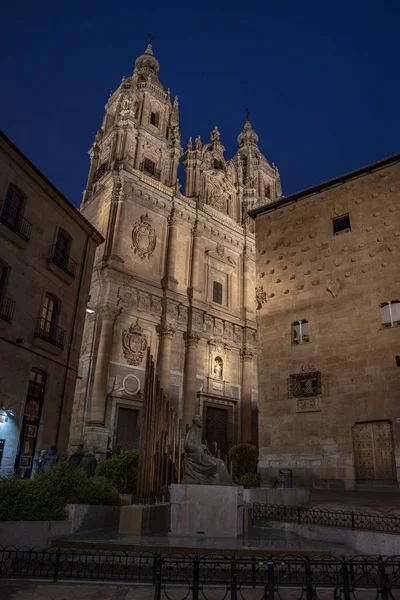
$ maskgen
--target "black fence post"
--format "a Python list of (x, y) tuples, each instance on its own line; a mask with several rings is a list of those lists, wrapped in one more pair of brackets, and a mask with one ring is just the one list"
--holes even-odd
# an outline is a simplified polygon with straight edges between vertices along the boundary
[(381, 596), (382, 600), (389, 600), (388, 578), (386, 574), (385, 569), (384, 563), (381, 556), (378, 559), (379, 582), (379, 589)]
[(199, 594), (199, 571), (200, 573), (199, 565), (200, 567), (199, 560), (199, 556), (195, 554), (193, 561), (193, 577), (192, 598), (194, 600), (198, 600)]
[(155, 580), (156, 578), (155, 585), (154, 600), (161, 600), (161, 594), (162, 572), (162, 559), (161, 554), (158, 554), (156, 560), (156, 571)]
[(152, 578), (152, 585), (154, 586), (156, 585), (157, 569), (157, 562), (158, 556), (156, 552), (153, 557), (153, 561)]
[(343, 595), (344, 593), (343, 599), (346, 600), (351, 600), (351, 588), (349, 579), (349, 575), (348, 564), (346, 559), (344, 555), (341, 560), (342, 581), (343, 583)]
[(231, 563), (231, 600), (237, 600), (237, 565), (236, 558), (232, 558)]
[(256, 560), (254, 556), (252, 556), (251, 575), (252, 588), (254, 589), (256, 586), (256, 565), (255, 560)]
[(264, 600), (275, 600), (275, 583), (274, 564), (272, 559), (271, 558), (268, 562), (268, 579), (265, 591), (266, 591), (265, 598)]
[(355, 528), (355, 516), (353, 510), (351, 513), (351, 528), (354, 532)]
[(61, 552), (61, 548), (57, 548), (55, 564), (54, 572), (53, 577), (53, 581), (56, 582), (58, 581), (58, 577), (60, 564)]
[(299, 506), (297, 508), (297, 512), (298, 514), (297, 515), (298, 523), (300, 526), (301, 522), (301, 507)]
[(313, 584), (313, 580), (311, 568), (311, 562), (308, 556), (305, 560), (305, 577), (306, 595), (306, 599), (309, 600), (314, 600), (315, 596), (314, 593)]

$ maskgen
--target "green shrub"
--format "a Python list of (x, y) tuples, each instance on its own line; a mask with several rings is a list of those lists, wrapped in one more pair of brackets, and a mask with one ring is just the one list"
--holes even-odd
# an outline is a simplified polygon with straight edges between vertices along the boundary
[(235, 478), (235, 483), (248, 489), (253, 488), (259, 488), (260, 486), (260, 475), (257, 473), (247, 473), (239, 477)]
[(32, 480), (22, 480), (15, 476), (0, 479), (0, 520), (62, 520), (68, 517), (66, 505), (71, 503), (86, 504), (120, 505), (118, 492), (109, 481), (101, 477), (87, 478), (84, 472), (71, 466), (69, 462), (65, 461), (58, 463), (46, 473), (37, 473)]
[(230, 459), (233, 464), (233, 469), (235, 477), (240, 477), (246, 474), (256, 472), (258, 461), (258, 448), (250, 444), (243, 443), (232, 447), (229, 453)]
[(131, 450), (129, 451), (125, 451), (115, 455), (110, 459), (104, 459), (100, 460), (97, 466), (96, 475), (104, 477), (111, 482), (113, 486), (117, 489), (119, 493), (136, 493), (136, 488), (139, 452), (136, 450)]

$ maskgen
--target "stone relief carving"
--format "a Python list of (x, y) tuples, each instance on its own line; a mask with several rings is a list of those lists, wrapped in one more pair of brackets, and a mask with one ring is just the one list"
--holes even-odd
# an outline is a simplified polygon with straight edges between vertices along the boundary
[(149, 312), (150, 312), (150, 296), (148, 293), (139, 291), (138, 298), (138, 309), (142, 311)]
[(233, 325), (230, 323), (229, 322), (225, 322), (225, 327), (224, 336), (229, 339), (231, 339), (233, 336)]
[(257, 310), (259, 310), (262, 308), (262, 304), (264, 304), (267, 300), (267, 295), (263, 288), (263, 286), (257, 286), (255, 290), (255, 300), (257, 304)]
[(242, 340), (242, 330), (240, 326), (235, 325), (234, 328), (234, 341), (237, 342), (241, 342)]
[(213, 329), (213, 318), (209, 315), (205, 315), (204, 320), (204, 327), (205, 331), (211, 332)]
[(201, 330), (203, 329), (203, 313), (199, 312), (193, 312), (192, 319), (192, 321), (194, 329)]
[(174, 304), (169, 303), (168, 302), (166, 311), (169, 322), (170, 321), (171, 321), (175, 322), (177, 315), (177, 306)]
[(132, 230), (132, 238), (134, 253), (139, 255), (140, 259), (150, 258), (156, 248), (157, 238), (155, 230), (151, 226), (152, 222), (147, 213), (140, 217), (140, 221), (135, 223)]
[(224, 258), (225, 251), (224, 247), (220, 244), (217, 244), (216, 251), (218, 256), (222, 258), (223, 256)]
[(151, 310), (152, 314), (159, 316), (162, 314), (162, 303), (161, 298), (160, 298), (156, 296), (152, 296), (151, 299)]
[(132, 324), (128, 329), (123, 329), (122, 336), (122, 343), (124, 356), (130, 366), (137, 366), (142, 362), (147, 346), (147, 339), (137, 320), (135, 325)]
[(187, 323), (188, 317), (188, 310), (186, 306), (180, 305), (179, 308), (178, 323), (184, 325), (188, 324)]
[(337, 279), (332, 279), (328, 284), (327, 288), (326, 288), (329, 293), (334, 297), (332, 298), (336, 298), (338, 293), (340, 289), (340, 281)]
[(219, 337), (222, 337), (223, 335), (223, 321), (219, 320), (220, 319), (215, 319), (214, 322), (214, 334)]

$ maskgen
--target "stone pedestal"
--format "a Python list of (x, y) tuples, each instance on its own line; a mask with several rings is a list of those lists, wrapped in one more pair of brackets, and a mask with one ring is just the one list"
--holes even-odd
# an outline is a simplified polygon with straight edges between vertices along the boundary
[(236, 538), (243, 533), (244, 514), (243, 487), (236, 486), (195, 485), (183, 484), (171, 484), (170, 489), (171, 515), (170, 536), (183, 536), (229, 538)]
[(119, 534), (140, 535), (167, 535), (169, 526), (170, 514), (170, 504), (160, 504), (158, 505), (136, 505), (122, 506), (120, 510)]

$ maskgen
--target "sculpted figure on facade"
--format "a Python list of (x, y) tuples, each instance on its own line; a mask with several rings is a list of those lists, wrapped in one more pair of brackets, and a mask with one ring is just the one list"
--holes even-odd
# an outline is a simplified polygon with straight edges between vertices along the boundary
[(186, 484), (221, 485), (234, 485), (223, 461), (212, 456), (207, 447), (202, 442), (202, 435), (203, 421), (201, 415), (197, 415), (193, 418), (193, 422), (186, 435), (184, 446), (183, 478), (181, 483)]

